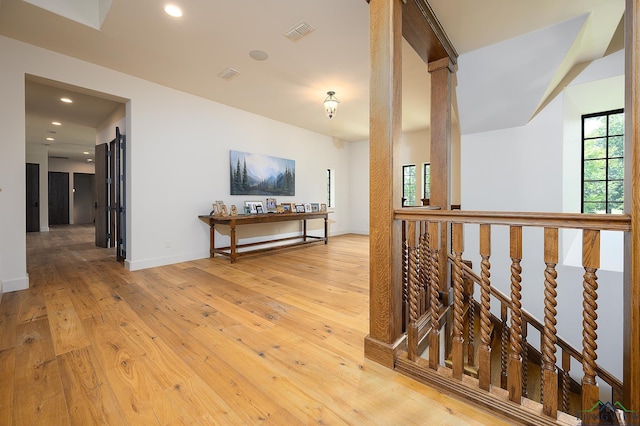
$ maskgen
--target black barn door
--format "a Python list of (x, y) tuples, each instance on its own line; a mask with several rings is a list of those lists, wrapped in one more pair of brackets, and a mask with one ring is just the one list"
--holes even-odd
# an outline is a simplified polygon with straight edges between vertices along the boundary
[(96, 196), (95, 211), (95, 244), (99, 247), (109, 247), (109, 228), (108, 226), (109, 220), (108, 178), (108, 149), (107, 144), (101, 144), (96, 146), (95, 151), (95, 180), (96, 188), (95, 192)]
[(49, 225), (54, 225), (69, 224), (69, 173), (63, 172), (49, 172), (48, 177), (49, 189), (48, 187), (49, 200), (48, 204), (49, 208)]
[(40, 228), (40, 215), (39, 198), (40, 194), (39, 187), (40, 189), (39, 180), (39, 164), (31, 163), (26, 163), (26, 232), (39, 232)]

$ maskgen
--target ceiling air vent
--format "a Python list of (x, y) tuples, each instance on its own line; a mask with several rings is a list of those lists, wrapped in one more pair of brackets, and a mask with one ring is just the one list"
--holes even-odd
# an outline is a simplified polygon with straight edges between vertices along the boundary
[(218, 76), (223, 79), (228, 81), (234, 78), (240, 74), (241, 73), (237, 70), (232, 68), (226, 68), (226, 69), (219, 73)]
[(60, 159), (69, 160), (69, 157), (59, 156), (51, 155), (53, 156), (49, 156), (48, 158), (53, 159)]
[(300, 21), (292, 27), (283, 33), (285, 37), (294, 42), (299, 40), (310, 33), (316, 29), (308, 23), (304, 21)]

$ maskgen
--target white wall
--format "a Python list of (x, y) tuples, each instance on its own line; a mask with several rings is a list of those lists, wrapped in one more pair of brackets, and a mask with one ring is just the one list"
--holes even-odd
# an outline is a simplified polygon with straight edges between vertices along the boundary
[(200, 214), (209, 214), (212, 202), (220, 199), (229, 204), (241, 204), (247, 197), (229, 196), (229, 150), (240, 150), (296, 160), (296, 197), (284, 197), (277, 201), (321, 202), (325, 196), (327, 167), (334, 169), (338, 180), (342, 180), (345, 190), (336, 188), (337, 206), (331, 214), (330, 234), (334, 235), (350, 231), (349, 210), (351, 203), (346, 177), (350, 175), (348, 144), (335, 143), (331, 138), (239, 110), (4, 37), (0, 37), (0, 50), (4, 53), (0, 66), (0, 91), (3, 95), (0, 105), (0, 127), (3, 131), (0, 162), (0, 206), (4, 220), (0, 222), (0, 275), (5, 291), (27, 287), (25, 244), (25, 165), (24, 82), (26, 73), (110, 94), (128, 100), (125, 125), (128, 143), (127, 162), (127, 198), (129, 215), (127, 221), (127, 267), (132, 270), (209, 256), (208, 227), (196, 218)]
[(351, 225), (350, 232), (368, 235), (370, 222), (369, 209), (369, 190), (370, 174), (369, 169), (370, 165), (369, 160), (369, 140), (350, 143), (350, 165), (348, 177), (348, 184), (350, 189), (351, 199), (350, 221)]
[[(569, 100), (566, 94), (557, 97), (525, 126), (462, 136), (462, 202), (466, 210), (513, 211), (546, 211), (550, 212), (579, 211), (580, 189), (581, 158), (579, 145), (580, 131), (580, 116), (587, 101), (576, 96)], [(622, 373), (622, 273), (601, 268), (598, 272), (599, 283), (598, 312), (598, 362), (619, 378)], [(582, 287), (584, 269), (564, 261), (567, 253), (577, 234), (568, 230), (560, 236), (561, 264), (557, 266), (558, 298), (557, 333), (577, 348), (581, 349)], [(522, 265), (523, 307), (538, 319), (543, 319), (544, 283), (543, 238), (541, 229), (525, 229), (523, 237), (524, 252)], [(591, 85), (582, 89), (597, 109), (590, 112), (613, 109), (608, 102), (597, 103), (609, 98), (611, 93), (599, 93), (598, 88), (601, 79), (624, 73), (622, 55), (616, 54), (595, 63), (578, 77), (577, 82)], [(509, 294), (509, 244), (507, 227), (493, 226), (492, 231), (491, 281), (504, 293)], [(464, 259), (473, 260), (474, 270), (479, 271), (478, 238), (477, 226), (466, 226)], [(622, 248), (620, 244), (602, 251), (611, 250), (621, 256)], [(528, 340), (536, 346), (539, 340), (534, 333)], [(622, 87), (608, 90), (624, 91)], [(579, 377), (582, 372), (573, 370)]]

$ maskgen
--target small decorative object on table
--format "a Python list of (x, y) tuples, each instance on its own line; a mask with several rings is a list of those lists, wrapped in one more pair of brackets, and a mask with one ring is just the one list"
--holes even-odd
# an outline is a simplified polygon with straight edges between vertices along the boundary
[(276, 212), (277, 210), (277, 203), (275, 198), (267, 198), (266, 201), (266, 211), (269, 212)]
[(249, 214), (256, 214), (257, 212), (255, 207), (259, 205), (262, 209), (262, 201), (244, 201), (245, 207), (249, 207)]
[(230, 215), (233, 216), (237, 216), (238, 214), (238, 210), (236, 206), (237, 205), (231, 205), (230, 208)]
[(312, 211), (312, 208), (310, 203), (306, 203), (305, 205), (304, 203), (304, 212), (309, 213)]
[(298, 213), (304, 213), (305, 211), (305, 206), (302, 204), (296, 204), (295, 207), (295, 212)]
[(320, 212), (326, 212), (327, 210), (327, 205), (325, 203), (321, 203), (323, 204), (320, 204)]
[(224, 217), (228, 216), (229, 214), (227, 208), (228, 207), (224, 204), (223, 203), (220, 209), (220, 215)]
[(219, 216), (220, 213), (219, 208), (217, 203), (212, 203), (212, 207), (213, 207), (212, 211), (210, 212), (210, 216)]
[(277, 213), (284, 213), (284, 209), (283, 205), (278, 205), (277, 208)]

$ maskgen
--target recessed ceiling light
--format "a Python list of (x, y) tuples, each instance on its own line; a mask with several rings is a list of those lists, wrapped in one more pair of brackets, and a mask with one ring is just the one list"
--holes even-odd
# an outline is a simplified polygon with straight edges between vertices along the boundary
[(54, 141), (55, 139), (51, 137), (47, 137), (46, 140), (49, 141)]
[(63, 98), (65, 97), (59, 99), (61, 100), (61, 101), (65, 103), (71, 103), (73, 102), (71, 99), (67, 98)]
[(266, 52), (259, 50), (253, 50), (249, 52), (249, 56), (253, 59), (259, 61), (263, 61), (267, 59), (268, 59), (268, 55)]
[(83, 154), (88, 155), (91, 153), (87, 151), (84, 151)]
[(179, 7), (175, 5), (169, 4), (170, 5), (166, 5), (164, 9), (167, 14), (173, 17), (181, 17), (183, 13), (182, 14), (182, 10)]
[(93, 162), (94, 161), (90, 158), (85, 161), (89, 162)]
[(51, 122), (52, 125), (61, 126), (61, 123), (56, 121)]

